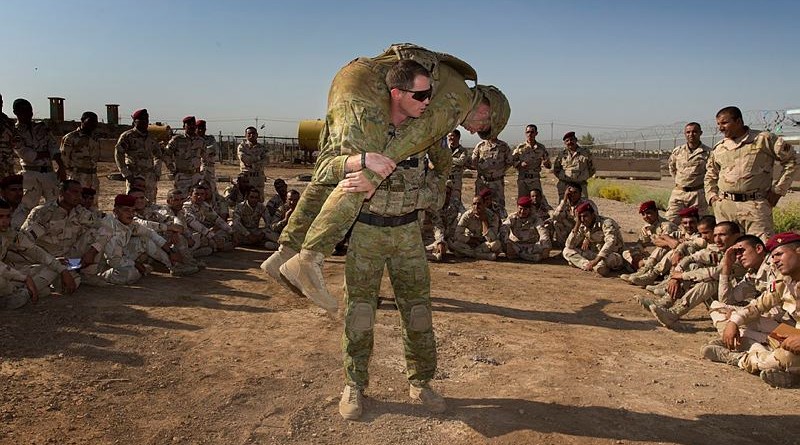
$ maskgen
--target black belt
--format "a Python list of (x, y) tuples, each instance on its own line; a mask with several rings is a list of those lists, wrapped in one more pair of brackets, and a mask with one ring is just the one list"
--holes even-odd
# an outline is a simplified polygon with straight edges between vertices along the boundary
[(690, 192), (697, 191), (703, 189), (703, 185), (699, 185), (701, 186), (689, 187), (676, 187), (685, 192)]
[(255, 171), (246, 171), (241, 173), (247, 176), (251, 176), (258, 177), (263, 176), (263, 173)]
[(382, 227), (395, 227), (405, 225), (415, 221), (418, 219), (418, 211), (414, 211), (405, 215), (395, 216), (382, 216), (366, 213), (360, 213), (357, 219), (358, 221), (368, 225)]
[(199, 171), (197, 170), (176, 170), (176, 174), (180, 173), (181, 174), (192, 174), (199, 173)]
[(482, 179), (487, 182), (491, 182), (503, 179), (504, 175), (503, 175), (496, 177), (491, 177), (483, 175), (479, 175), (481, 179)]
[(409, 158), (402, 161), (396, 164), (396, 168), (417, 168), (419, 165), (419, 158), (415, 157), (411, 158)]
[(48, 166), (24, 166), (22, 170), (26, 171), (45, 173), (52, 172), (54, 171), (52, 167)]
[(539, 174), (531, 173), (525, 173), (527, 174), (522, 174), (521, 176), (526, 179), (540, 179), (540, 175)]
[(90, 174), (94, 174), (98, 171), (97, 170), (96, 168), (82, 168), (76, 167), (75, 170), (78, 173)]
[(721, 194), (723, 198), (731, 200), (735, 202), (744, 202), (758, 199), (762, 199), (764, 198), (762, 194), (758, 192), (748, 193), (734, 193), (722, 192)]

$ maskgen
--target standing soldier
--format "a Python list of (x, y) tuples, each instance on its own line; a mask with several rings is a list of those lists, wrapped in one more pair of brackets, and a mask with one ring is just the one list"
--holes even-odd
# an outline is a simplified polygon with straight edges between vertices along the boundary
[(452, 193), (460, 199), (463, 185), (463, 174), (465, 169), (469, 167), (470, 161), (470, 157), (466, 149), (460, 144), (461, 133), (457, 128), (447, 134), (447, 142), (452, 154), (452, 168), (449, 178), (452, 182)]
[[(722, 109), (715, 115), (719, 131), (724, 135), (724, 139), (715, 146), (709, 158), (705, 178), (705, 191), (718, 221), (734, 221), (744, 228), (745, 232), (766, 239), (773, 234), (773, 223), (772, 210), (782, 196), (786, 194), (792, 181), (796, 167), (795, 152), (787, 142), (771, 133), (753, 130), (744, 125), (741, 111), (736, 107), (730, 106)], [(773, 170), (775, 162), (779, 162), (783, 168), (780, 177), (773, 185)]]
[[(42, 122), (35, 123), (32, 121), (33, 113), (32, 105), (26, 99), (16, 99), (13, 104), (13, 111), (17, 118), (16, 129), (20, 138), (15, 150), (21, 161), (23, 172), (25, 194), (23, 198), (23, 204), (28, 208), (32, 208), (39, 204), (42, 197), (46, 200), (56, 199), (59, 179), (64, 179), (66, 175), (58, 146), (46, 125)], [(56, 161), (58, 168), (58, 175), (53, 171), (52, 161)]]
[(156, 168), (162, 157), (162, 151), (155, 137), (148, 133), (149, 115), (146, 109), (139, 109), (132, 114), (133, 128), (124, 132), (120, 136), (115, 148), (115, 162), (120, 172), (125, 179), (128, 188), (133, 188), (132, 180), (138, 176), (144, 178), (147, 199), (152, 202), (156, 202), (158, 174)]
[(686, 144), (674, 148), (669, 158), (669, 171), (675, 182), (675, 187), (671, 193), (665, 218), (677, 224), (680, 220), (679, 212), (683, 209), (689, 207), (697, 207), (700, 215), (706, 215), (708, 205), (703, 186), (703, 182), (706, 171), (706, 166), (711, 148), (702, 143), (700, 139), (702, 132), (700, 124), (696, 122), (690, 122), (685, 126), (684, 133), (686, 140)]
[(588, 198), (588, 179), (595, 174), (595, 170), (592, 156), (588, 149), (583, 148), (578, 145), (576, 136), (574, 130), (566, 133), (563, 137), (565, 148), (558, 156), (553, 165), (553, 173), (558, 178), (557, 188), (560, 201), (563, 198), (565, 190), (569, 182), (577, 183), (581, 185), (583, 196)]
[(512, 158), (512, 152), (507, 143), (495, 137), (490, 139), (485, 139), (478, 143), (472, 154), (471, 161), (477, 172), (478, 177), (476, 179), (475, 186), (476, 194), (480, 191), (487, 188), (493, 191), (495, 203), (496, 202), (501, 212), (499, 216), (502, 220), (508, 215), (505, 206), (504, 181), (505, 172), (509, 167), (513, 165)]
[(6, 114), (2, 112), (3, 102), (2, 95), (0, 95), (0, 179), (15, 174), (15, 165), (17, 164), (18, 158), (14, 151), (14, 148), (19, 138), (13, 122)]
[(518, 197), (523, 197), (530, 196), (532, 190), (537, 189), (542, 190), (541, 180), (540, 176), (542, 167), (550, 169), (551, 165), (548, 152), (543, 144), (537, 142), (536, 139), (538, 132), (537, 125), (530, 124), (525, 127), (526, 142), (517, 146), (512, 155), (512, 161), (514, 166), (518, 171), (518, 177), (517, 181), (518, 191)]
[(265, 176), (264, 172), (267, 161), (267, 151), (265, 146), (258, 142), (258, 133), (255, 127), (247, 127), (245, 134), (246, 140), (239, 144), (237, 151), (240, 163), (240, 172), (247, 174), (249, 186), (259, 189), (263, 198), (265, 191)]
[(174, 178), (174, 187), (187, 195), (192, 186), (198, 184), (202, 178), (200, 171), (201, 163), (201, 157), (206, 148), (204, 139), (198, 136), (196, 130), (195, 116), (188, 116), (183, 119), (184, 134), (177, 134), (171, 138), (164, 151), (164, 160), (167, 167)]
[(207, 181), (212, 187), (216, 188), (217, 184), (217, 180), (215, 171), (215, 167), (218, 157), (219, 146), (214, 135), (206, 135), (207, 125), (205, 120), (200, 119), (196, 121), (196, 131), (198, 136), (204, 140), (205, 150), (201, 158), (201, 166), (200, 168), (203, 175), (203, 179)]
[[(80, 182), (83, 187), (93, 189), (97, 194), (100, 185), (97, 173), (97, 164), (100, 154), (99, 142), (94, 133), (98, 123), (98, 116), (93, 112), (87, 111), (82, 114), (80, 127), (64, 136), (61, 141), (60, 150), (68, 178)], [(97, 203), (97, 195), (95, 194), (95, 206)]]

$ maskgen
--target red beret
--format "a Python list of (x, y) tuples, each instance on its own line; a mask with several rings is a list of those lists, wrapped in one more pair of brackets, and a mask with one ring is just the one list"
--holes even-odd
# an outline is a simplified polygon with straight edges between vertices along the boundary
[(687, 207), (679, 211), (678, 214), (681, 218), (691, 217), (695, 217), (695, 218), (699, 217), (699, 212), (698, 207), (694, 206), (690, 207)]
[(783, 245), (791, 243), (800, 242), (800, 235), (793, 232), (784, 232), (773, 236), (767, 241), (766, 245), (766, 249), (771, 252), (776, 248)]
[(84, 195), (89, 195), (93, 196), (96, 195), (96, 190), (92, 188), (88, 187), (83, 187), (82, 190), (81, 194)]
[(183, 118), (182, 123), (184, 124), (191, 123), (195, 123), (195, 116), (187, 116)]
[(590, 209), (593, 213), (594, 211), (591, 201), (587, 200), (578, 205), (575, 209), (575, 213), (578, 214), (582, 213)]
[(147, 109), (141, 109), (134, 111), (132, 115), (130, 116), (134, 119), (139, 119), (143, 117), (148, 115), (148, 113)]
[(6, 188), (12, 185), (23, 185), (23, 175), (11, 175), (4, 178), (0, 181), (0, 187)]
[(479, 192), (478, 195), (479, 197), (484, 198), (485, 198), (492, 195), (492, 193), (491, 189), (487, 188), (485, 188)]
[(136, 202), (136, 198), (132, 196), (125, 194), (118, 194), (114, 200), (114, 208), (124, 206), (131, 207), (135, 206)]
[(576, 135), (574, 131), (570, 131), (570, 132), (565, 133), (562, 139), (564, 141), (568, 140), (566, 139), (576, 138)]
[(656, 201), (651, 200), (642, 203), (639, 208), (639, 213), (641, 214), (646, 212), (650, 210), (657, 210), (657, 206), (655, 202)]
[(206, 127), (206, 121), (201, 119), (197, 120), (196, 121), (196, 126), (199, 127)]
[(517, 203), (519, 206), (524, 207), (531, 207), (532, 205), (532, 199), (528, 196), (523, 196), (518, 198)]

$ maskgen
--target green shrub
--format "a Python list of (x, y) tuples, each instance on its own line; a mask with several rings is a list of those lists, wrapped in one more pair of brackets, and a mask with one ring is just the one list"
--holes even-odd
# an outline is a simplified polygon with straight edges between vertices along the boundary
[(603, 198), (637, 205), (648, 200), (654, 200), (660, 210), (666, 210), (668, 203), (670, 194), (670, 190), (655, 190), (632, 184), (619, 184), (605, 179), (589, 179), (588, 188), (588, 192), (589, 196), (598, 196)]
[(774, 229), (775, 233), (780, 233), (790, 231), (796, 231), (800, 230), (800, 204), (796, 203), (790, 203), (792, 204), (785, 205), (779, 204), (779, 206), (773, 209)]

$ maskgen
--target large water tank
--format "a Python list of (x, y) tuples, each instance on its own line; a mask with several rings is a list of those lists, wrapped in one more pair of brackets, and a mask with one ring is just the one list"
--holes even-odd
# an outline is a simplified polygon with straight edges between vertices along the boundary
[(319, 137), (324, 125), (324, 121), (320, 120), (304, 120), (299, 123), (298, 133), (299, 145), (301, 149), (311, 152), (318, 150), (319, 146)]

